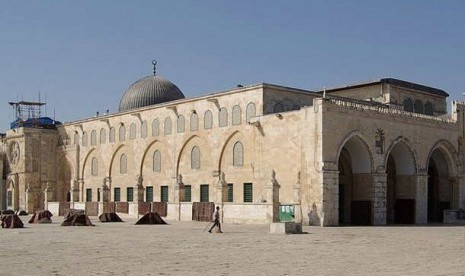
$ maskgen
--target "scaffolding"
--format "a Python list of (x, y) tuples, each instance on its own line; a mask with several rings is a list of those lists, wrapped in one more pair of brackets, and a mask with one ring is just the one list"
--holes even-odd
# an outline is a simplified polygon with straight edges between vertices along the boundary
[(15, 111), (15, 120), (11, 124), (11, 128), (15, 128), (23, 126), (32, 127), (40, 127), (42, 124), (41, 119), (41, 115), (42, 107), (46, 104), (42, 102), (18, 101), (20, 102), (9, 102), (10, 106), (12, 106)]

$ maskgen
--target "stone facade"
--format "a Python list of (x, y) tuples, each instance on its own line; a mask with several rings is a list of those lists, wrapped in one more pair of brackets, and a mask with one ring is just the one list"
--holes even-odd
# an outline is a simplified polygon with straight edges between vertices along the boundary
[[(56, 129), (19, 128), (8, 130), (4, 139), (10, 167), (4, 188), (13, 196), (7, 207), (32, 211), (46, 207), (57, 211), (60, 204), (83, 207), (90, 202), (100, 202), (100, 207), (109, 202), (129, 202), (128, 212), (136, 215), (147, 202), (166, 202), (168, 219), (192, 220), (194, 202), (212, 202), (221, 206), (224, 222), (266, 223), (279, 221), (279, 205), (293, 205), (297, 223), (327, 226), (346, 224), (384, 225), (391, 223), (425, 223), (442, 220), (442, 210), (465, 208), (465, 193), (463, 171), (464, 104), (454, 102), (451, 116), (445, 116), (446, 97), (418, 85), (388, 85), (380, 83), (334, 89), (319, 93), (268, 84), (261, 84), (189, 99), (183, 99), (63, 124)], [(428, 115), (402, 110), (403, 98), (420, 99), (433, 105), (434, 115)]]

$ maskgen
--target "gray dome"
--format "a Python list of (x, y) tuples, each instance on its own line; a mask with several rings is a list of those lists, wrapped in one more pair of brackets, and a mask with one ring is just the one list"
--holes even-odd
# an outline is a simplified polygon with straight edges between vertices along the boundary
[(152, 75), (141, 79), (133, 83), (125, 92), (120, 102), (119, 111), (124, 111), (166, 102), (185, 98), (185, 96), (177, 86), (168, 80), (160, 76)]

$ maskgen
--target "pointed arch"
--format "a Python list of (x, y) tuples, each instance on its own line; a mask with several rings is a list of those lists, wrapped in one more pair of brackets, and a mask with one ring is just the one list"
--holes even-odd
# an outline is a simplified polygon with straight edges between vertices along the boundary
[(443, 139), (441, 139), (434, 144), (429, 153), (426, 160), (425, 164), (427, 169), (433, 153), (434, 153), (435, 150), (439, 150), (444, 156), (446, 161), (449, 173), (450, 176), (454, 176), (457, 175), (457, 169), (458, 157), (458, 153), (455, 149), (453, 145), (447, 140)]
[(111, 157), (109, 164), (108, 172), (108, 176), (111, 177), (112, 175), (113, 170), (113, 166), (115, 158), (118, 154), (118, 153), (121, 149), (125, 147), (125, 145), (119, 145), (114, 152)]
[(86, 168), (89, 157), (95, 150), (95, 148), (93, 148), (89, 150), (84, 158), (83, 162), (81, 163), (83, 164), (82, 167), (81, 172), (80, 179), (84, 179), (85, 169)]
[[(218, 162), (217, 161), (218, 166), (217, 170), (220, 171), (221, 171), (224, 153), (226, 149), (227, 146), (231, 140), (235, 137), (240, 134), (240, 131), (234, 131), (229, 135), (223, 144), (222, 149), (221, 149)], [(243, 146), (243, 154), (244, 152), (245, 154), (245, 149)], [(244, 154), (243, 155), (244, 158)]]
[(373, 152), (367, 142), (366, 143), (367, 139), (358, 131), (353, 131), (345, 137), (339, 145), (337, 153), (336, 160), (339, 160), (342, 151), (345, 147), (349, 151), (352, 161), (353, 173), (370, 173), (374, 171), (374, 167)]
[(410, 175), (416, 174), (418, 170), (417, 155), (413, 149), (412, 144), (408, 138), (401, 136), (392, 142), (388, 149), (384, 158), (384, 167), (387, 169), (388, 159), (391, 154), (396, 160), (396, 170), (397, 174)]
[(143, 169), (145, 161), (149, 152), (153, 145), (160, 143), (164, 148), (166, 145), (164, 143), (157, 139), (155, 139), (147, 146), (143, 153), (140, 164), (139, 165), (139, 169), (140, 175), (143, 175)]

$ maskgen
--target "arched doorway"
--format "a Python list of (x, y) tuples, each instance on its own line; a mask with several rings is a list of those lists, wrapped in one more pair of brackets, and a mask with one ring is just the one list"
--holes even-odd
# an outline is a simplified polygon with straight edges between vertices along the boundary
[(427, 215), (428, 223), (443, 222), (443, 211), (452, 208), (452, 200), (453, 190), (452, 185), (450, 182), (449, 166), (445, 155), (442, 150), (438, 148), (433, 151), (430, 157), (428, 165), (428, 188), (427, 195), (428, 193)]
[(349, 224), (360, 225), (372, 225), (372, 183), (371, 168), (372, 161), (369, 149), (365, 142), (358, 136), (354, 136), (346, 141), (340, 152), (338, 162), (339, 177), (338, 214), (338, 221), (339, 225)]
[(414, 156), (408, 145), (404, 142), (400, 141), (393, 146), (389, 153), (386, 163), (387, 184), (386, 201), (387, 223), (413, 224), (415, 221), (415, 209), (416, 187), (416, 165)]

